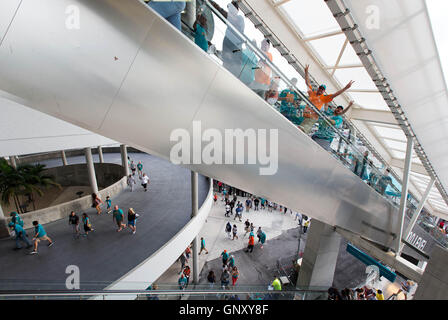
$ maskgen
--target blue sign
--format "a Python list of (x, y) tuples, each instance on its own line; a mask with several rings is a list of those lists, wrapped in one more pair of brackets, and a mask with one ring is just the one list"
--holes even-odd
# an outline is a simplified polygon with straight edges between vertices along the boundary
[(384, 276), (387, 279), (392, 282), (394, 282), (397, 276), (397, 275), (388, 268), (377, 261), (351, 244), (349, 243), (348, 243), (346, 251), (351, 254), (366, 265), (374, 265), (378, 267), (380, 272), (380, 276)]

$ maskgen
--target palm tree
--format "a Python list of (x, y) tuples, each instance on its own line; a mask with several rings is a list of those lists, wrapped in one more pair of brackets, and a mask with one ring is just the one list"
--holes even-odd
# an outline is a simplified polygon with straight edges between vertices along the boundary
[(18, 213), (25, 213), (21, 206), (20, 196), (27, 196), (29, 200), (33, 203), (33, 208), (35, 209), (34, 193), (37, 193), (41, 197), (44, 193), (41, 188), (46, 188), (50, 186), (56, 186), (62, 188), (59, 184), (55, 182), (51, 176), (45, 175), (43, 173), (45, 166), (40, 164), (32, 165), (21, 165), (16, 168), (9, 165), (5, 159), (0, 159), (0, 187), (1, 199), (4, 203), (9, 205), (10, 201), (13, 200)]

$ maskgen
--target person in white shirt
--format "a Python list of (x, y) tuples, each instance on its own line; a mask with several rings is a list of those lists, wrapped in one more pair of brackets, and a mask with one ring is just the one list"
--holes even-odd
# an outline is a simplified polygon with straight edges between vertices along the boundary
[(135, 179), (130, 173), (129, 176), (127, 178), (127, 184), (130, 188), (132, 193), (133, 189), (133, 185), (136, 184)]
[(142, 186), (143, 186), (146, 193), (147, 189), (147, 184), (148, 184), (150, 180), (148, 176), (147, 177), (146, 173), (143, 173), (142, 182)]

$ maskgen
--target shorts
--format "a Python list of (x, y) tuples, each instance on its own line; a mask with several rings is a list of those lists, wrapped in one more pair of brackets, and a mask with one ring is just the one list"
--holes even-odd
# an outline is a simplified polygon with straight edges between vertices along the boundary
[(49, 237), (47, 235), (40, 237), (36, 238), (36, 240), (34, 241), (40, 242), (42, 240), (50, 241)]

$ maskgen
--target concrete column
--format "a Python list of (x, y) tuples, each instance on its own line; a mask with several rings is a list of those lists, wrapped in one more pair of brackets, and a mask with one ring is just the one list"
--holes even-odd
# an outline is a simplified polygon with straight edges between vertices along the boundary
[(414, 300), (448, 300), (448, 274), (446, 271), (446, 267), (448, 264), (448, 251), (437, 245), (432, 250), (430, 259), (426, 267), (415, 294)]
[(399, 218), (398, 223), (399, 223), (397, 232), (398, 236), (396, 240), (395, 251), (397, 255), (400, 251), (404, 228), (405, 214), (408, 192), (408, 186), (409, 178), (411, 167), (412, 156), (413, 144), (413, 137), (407, 137), (407, 145), (405, 161), (403, 173), (402, 186), (402, 190), (400, 202), (399, 213)]
[(0, 238), (4, 238), (9, 237), (9, 230), (7, 224), (7, 222), (2, 209), (1, 204), (0, 207)]
[(296, 286), (297, 288), (318, 287), (328, 288), (332, 286), (333, 282), (337, 259), (340, 247), (341, 235), (336, 232), (333, 227), (315, 219), (312, 219), (308, 233), (304, 252)]
[(98, 146), (98, 150), (99, 160), (100, 163), (104, 163), (104, 159), (103, 155), (102, 148), (101, 146)]
[[(198, 173), (191, 170), (191, 174), (192, 208), (192, 212), (191, 216), (192, 218), (196, 216), (198, 212)], [(198, 285), (199, 281), (199, 265), (198, 261), (199, 247), (199, 240), (197, 236), (193, 239), (193, 248), (192, 252), (193, 258), (193, 283)]]
[(123, 169), (124, 171), (124, 175), (127, 176), (129, 175), (129, 169), (127, 157), (127, 146), (123, 144), (121, 146), (120, 144), (121, 156)]
[(11, 156), (9, 157), (10, 163), (10, 165), (15, 168), (17, 168), (17, 165), (15, 156)]
[[(431, 190), (435, 182), (435, 178), (431, 178), (431, 179), (416, 209), (412, 218), (403, 234), (405, 240), (408, 236), (414, 227), (421, 212), (425, 204)], [(404, 247), (404, 243), (402, 243), (400, 247), (400, 251), (398, 252), (398, 256), (400, 256), (402, 251)]]
[(97, 183), (94, 166), (93, 159), (91, 151), (91, 148), (85, 148), (85, 152), (87, 167), (88, 170), (89, 180), (92, 190), (93, 193), (98, 193), (98, 188)]
[(67, 166), (68, 165), (66, 155), (64, 150), (61, 150), (61, 156), (63, 164), (63, 166)]

